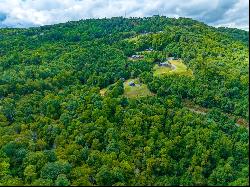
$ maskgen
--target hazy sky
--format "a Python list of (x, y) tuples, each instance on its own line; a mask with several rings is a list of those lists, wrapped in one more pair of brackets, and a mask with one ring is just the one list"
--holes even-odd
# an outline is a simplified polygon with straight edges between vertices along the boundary
[(249, 4), (248, 0), (0, 0), (0, 27), (23, 27), (36, 26), (59, 23), (74, 20), (90, 18), (98, 18), (120, 16), (125, 16), (125, 12), (127, 17), (136, 17), (151, 16), (157, 14), (164, 15), (170, 17), (189, 17), (206, 23), (213, 26), (221, 26), (234, 27), (249, 30)]

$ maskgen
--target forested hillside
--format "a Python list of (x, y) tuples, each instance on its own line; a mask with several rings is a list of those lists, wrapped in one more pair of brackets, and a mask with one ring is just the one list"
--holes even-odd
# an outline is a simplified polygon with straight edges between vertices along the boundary
[(92, 19), (55, 25), (24, 29), (0, 29), (0, 185), (177, 185), (249, 185), (248, 145), (249, 137), (248, 131), (249, 55), (249, 41), (248, 32), (236, 29), (211, 27), (191, 19), (183, 18), (178, 19), (155, 16), (147, 18), (133, 18), (127, 19), (120, 17), (109, 19)]

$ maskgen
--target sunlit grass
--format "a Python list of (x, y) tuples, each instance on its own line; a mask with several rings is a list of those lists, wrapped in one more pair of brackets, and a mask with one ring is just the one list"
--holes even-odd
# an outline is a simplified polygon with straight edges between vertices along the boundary
[(105, 96), (106, 91), (107, 93), (107, 88), (103, 88), (105, 89), (101, 89), (100, 92), (101, 96)]
[[(129, 98), (144, 97), (149, 96), (153, 96), (154, 94), (148, 89), (147, 85), (140, 83), (138, 79), (130, 79), (125, 82), (124, 83), (124, 96), (128, 97)], [(135, 86), (131, 86), (130, 87), (129, 82), (133, 81), (135, 81), (133, 82), (137, 85)]]
[[(154, 95), (148, 88), (146, 84), (144, 84), (140, 83), (139, 79), (129, 79), (124, 82), (124, 94), (122, 94), (126, 97), (131, 98), (141, 97), (152, 96)], [(101, 96), (105, 96), (110, 86), (114, 85), (115, 83), (111, 85), (110, 85), (107, 87), (100, 90), (100, 94)], [(135, 83), (135, 86), (130, 86), (129, 84), (131, 81)]]
[(183, 75), (188, 76), (193, 76), (193, 74), (192, 70), (188, 69), (187, 68), (185, 64), (180, 60), (170, 60), (170, 63), (176, 68), (172, 69), (169, 67), (161, 67), (157, 65), (155, 65), (153, 69), (154, 71), (154, 76), (159, 76), (175, 74)]

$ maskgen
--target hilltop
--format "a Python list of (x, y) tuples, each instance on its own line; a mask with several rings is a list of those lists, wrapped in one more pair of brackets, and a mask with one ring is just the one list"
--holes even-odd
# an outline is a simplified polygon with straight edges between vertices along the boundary
[(132, 18), (90, 19), (47, 26), (22, 29), (0, 29), (0, 103), (0, 185), (208, 185), (249, 185), (248, 178), (248, 129), (249, 117), (248, 113), (249, 57), (249, 39), (248, 32), (236, 29), (224, 28), (215, 28), (188, 18), (167, 18), (162, 15), (144, 18)]

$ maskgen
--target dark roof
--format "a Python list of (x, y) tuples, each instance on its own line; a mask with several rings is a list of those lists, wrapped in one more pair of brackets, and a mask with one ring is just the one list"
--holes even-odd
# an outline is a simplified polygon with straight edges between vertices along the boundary
[(135, 86), (135, 84), (132, 80), (131, 82), (129, 82), (130, 87), (131, 86)]

